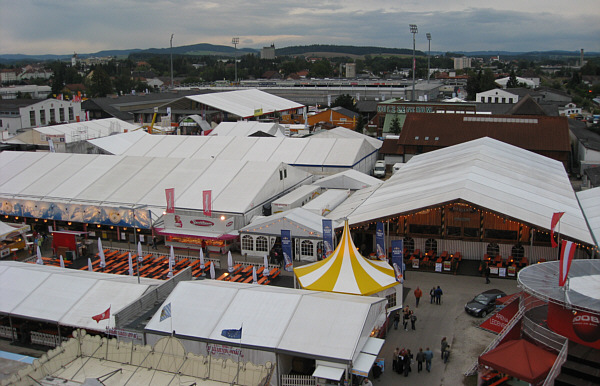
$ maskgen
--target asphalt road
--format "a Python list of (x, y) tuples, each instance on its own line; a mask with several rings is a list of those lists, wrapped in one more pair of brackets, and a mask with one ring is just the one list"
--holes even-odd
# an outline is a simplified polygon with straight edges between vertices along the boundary
[[(464, 374), (477, 359), (479, 355), (497, 335), (477, 327), (484, 319), (469, 316), (464, 310), (465, 303), (479, 293), (489, 289), (496, 288), (510, 294), (518, 291), (516, 279), (491, 278), (491, 284), (485, 284), (485, 277), (463, 276), (430, 272), (408, 271), (404, 288), (411, 288), (405, 299), (405, 303), (417, 314), (416, 331), (410, 330), (404, 331), (401, 323), (398, 330), (390, 329), (379, 357), (385, 358), (385, 371), (378, 380), (373, 380), (373, 384), (390, 385), (394, 384), (411, 385), (476, 385), (475, 381), (465, 379)], [(421, 346), (425, 352), (426, 347), (430, 347), (434, 354), (431, 372), (423, 371), (418, 374), (416, 362), (412, 366), (412, 371), (407, 378), (392, 371), (392, 354), (396, 347), (410, 349), (415, 356)], [(429, 304), (429, 289), (439, 285), (444, 292), (441, 305)], [(441, 339), (446, 336), (451, 348), (450, 359), (445, 365), (441, 359)], [(415, 298), (413, 292), (418, 285), (424, 294), (417, 309), (415, 306)]]

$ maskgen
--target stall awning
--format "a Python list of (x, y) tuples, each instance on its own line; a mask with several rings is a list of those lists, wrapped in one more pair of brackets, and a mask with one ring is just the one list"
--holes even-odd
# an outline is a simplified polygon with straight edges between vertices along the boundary
[(385, 340), (377, 338), (371, 337), (370, 336), (364, 346), (360, 352), (374, 355), (378, 355), (385, 341)]
[(369, 372), (374, 363), (376, 359), (376, 355), (369, 354), (361, 352), (357, 357), (353, 365), (352, 374), (359, 375), (359, 376), (368, 377)]
[(336, 381), (340, 381), (343, 375), (345, 370), (341, 368), (338, 368), (321, 365), (318, 365), (312, 375), (314, 377), (318, 378), (322, 378)]
[(197, 231), (176, 229), (170, 228), (164, 228), (162, 229), (156, 228), (156, 230), (159, 234), (167, 236), (183, 236), (195, 238), (211, 239), (226, 240), (236, 239), (239, 235), (232, 233), (225, 233), (225, 234), (217, 232), (203, 232)]

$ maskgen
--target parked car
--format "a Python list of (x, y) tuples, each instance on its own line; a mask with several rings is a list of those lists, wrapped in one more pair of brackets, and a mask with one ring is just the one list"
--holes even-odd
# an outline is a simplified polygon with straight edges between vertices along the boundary
[(474, 298), (465, 305), (465, 311), (471, 315), (479, 317), (484, 317), (496, 309), (496, 299), (506, 296), (506, 295), (503, 291), (496, 289), (492, 289), (483, 292), (474, 297)]

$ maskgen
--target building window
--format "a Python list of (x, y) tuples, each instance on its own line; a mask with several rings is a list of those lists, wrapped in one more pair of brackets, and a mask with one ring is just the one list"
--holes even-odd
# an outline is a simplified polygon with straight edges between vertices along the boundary
[(74, 111), (73, 107), (69, 107), (69, 121), (73, 121), (74, 119)]
[(492, 103), (492, 97), (488, 97), (488, 103)]
[(499, 253), (499, 245), (495, 243), (491, 243), (487, 245), (486, 253), (491, 257), (494, 257), (498, 255)]
[(495, 97), (495, 103), (498, 103), (499, 102), (499, 98), (497, 97)]
[(403, 239), (403, 246), (405, 250), (407, 255), (409, 255), (413, 253), (415, 249), (415, 243), (413, 238), (407, 237)]
[(482, 96), (481, 98), (481, 102), (484, 103), (485, 101), (485, 97)]
[(509, 103), (513, 103), (513, 98), (509, 98)]
[(45, 110), (40, 110), (40, 124), (45, 126), (46, 122)]
[(30, 111), (30, 126), (36, 126), (35, 111)]
[(55, 109), (51, 109), (50, 112), (50, 122), (52, 123), (56, 123), (56, 114)]
[(267, 252), (268, 250), (268, 241), (266, 237), (264, 236), (258, 236), (256, 240), (256, 251), (261, 252)]
[(392, 308), (396, 306), (397, 305), (396, 292), (393, 292), (393, 293), (386, 296), (386, 298), (388, 302), (386, 306), (386, 309)]
[(59, 111), (60, 122), (64, 122), (65, 120), (65, 109), (60, 108)]
[(301, 243), (301, 255), (306, 256), (313, 256), (314, 254), (314, 249), (313, 242), (309, 240), (303, 240)]
[(503, 104), (506, 103), (506, 98), (504, 97), (503, 96), (502, 101)]
[(427, 239), (425, 243), (425, 250), (426, 252), (433, 251), (433, 255), (437, 255), (437, 241), (434, 239)]
[(247, 250), (254, 250), (254, 240), (252, 236), (248, 235), (244, 235), (242, 238), (242, 249)]

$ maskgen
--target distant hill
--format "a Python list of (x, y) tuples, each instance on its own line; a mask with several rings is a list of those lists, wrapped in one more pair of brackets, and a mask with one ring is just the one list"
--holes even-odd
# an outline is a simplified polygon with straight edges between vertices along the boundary
[[(404, 48), (392, 48), (368, 46), (351, 46), (316, 44), (312, 45), (276, 48), (276, 55), (281, 56), (294, 56), (299, 55), (328, 57), (337, 56), (349, 56), (356, 57), (368, 55), (412, 55), (412, 49)], [(173, 47), (173, 55), (213, 56), (228, 56), (248, 54), (259, 54), (260, 50), (251, 48), (240, 48), (236, 51), (233, 46), (225, 45), (216, 45), (205, 43)], [(489, 57), (498, 55), (502, 58), (514, 58), (537, 59), (570, 57), (579, 56), (579, 51), (562, 51), (558, 50), (550, 51), (517, 52), (503, 51), (493, 51), (454, 51), (455, 53), (473, 57)], [(151, 48), (147, 49), (106, 50), (93, 53), (78, 53), (79, 58), (114, 56), (118, 58), (125, 58), (131, 54), (143, 56), (150, 55), (167, 55), (171, 53), (171, 48)], [(7, 64), (18, 62), (34, 62), (39, 61), (70, 60), (73, 54), (59, 55), (48, 55), (0, 54), (0, 63)], [(585, 57), (600, 56), (599, 52), (585, 52)], [(425, 56), (424, 52), (416, 51), (416, 55)], [(437, 51), (433, 55), (443, 55), (446, 53)]]

